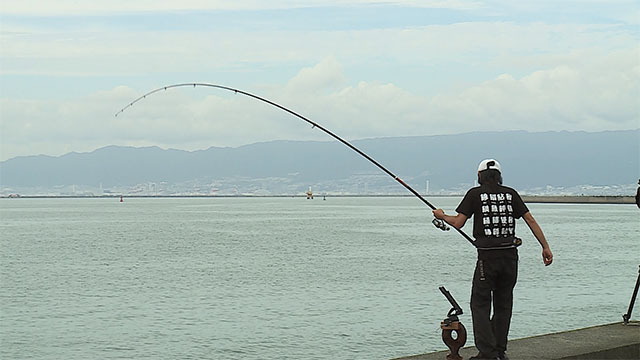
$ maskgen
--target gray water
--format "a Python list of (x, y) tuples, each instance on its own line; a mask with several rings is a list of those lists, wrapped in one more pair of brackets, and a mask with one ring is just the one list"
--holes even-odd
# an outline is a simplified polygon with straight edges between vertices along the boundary
[[(455, 231), (442, 232), (431, 225), (431, 211), (415, 198), (334, 198), (307, 200), (303, 198), (221, 198), (155, 199), (126, 198), (122, 204), (116, 199), (0, 199), (0, 359), (384, 359), (446, 349), (441, 339), (440, 323), (451, 307), (437, 287), (445, 285), (466, 312), (461, 317), (469, 332), (468, 345), (473, 343), (469, 310), (470, 282), (475, 263), (475, 249)], [(529, 204), (530, 208), (546, 234), (556, 257), (553, 266), (543, 266), (538, 243), (520, 219), (516, 230), (525, 242), (520, 248), (520, 267), (511, 332), (511, 339), (619, 321), (627, 309), (640, 264), (640, 211), (633, 205)], [(433, 198), (435, 204), (452, 212), (460, 198)], [(470, 221), (464, 230), (471, 234)], [(640, 316), (640, 309), (636, 309), (633, 318)]]

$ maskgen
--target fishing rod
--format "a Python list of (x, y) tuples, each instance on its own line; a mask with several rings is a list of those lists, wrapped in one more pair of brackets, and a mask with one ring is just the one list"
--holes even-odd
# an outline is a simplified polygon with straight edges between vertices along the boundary
[[(158, 88), (147, 93), (134, 100), (115, 114), (116, 117), (132, 106), (136, 103), (155, 93), (178, 87), (207, 87), (225, 90), (244, 95), (261, 101), (276, 107), (299, 118), (312, 125), (312, 128), (317, 128), (334, 138), (368, 160), (403, 186), (415, 196), (421, 200), (425, 204), (433, 210), (437, 208), (395, 174), (390, 171), (368, 155), (348, 142), (324, 127), (309, 119), (283, 106), (264, 98), (238, 89), (225, 86), (207, 83), (179, 83)], [(449, 224), (445, 221), (434, 218), (432, 222), (435, 226), (444, 231), (449, 230)], [(465, 232), (460, 229), (453, 227), (466, 239), (473, 245), (476, 246), (475, 241), (470, 238)]]

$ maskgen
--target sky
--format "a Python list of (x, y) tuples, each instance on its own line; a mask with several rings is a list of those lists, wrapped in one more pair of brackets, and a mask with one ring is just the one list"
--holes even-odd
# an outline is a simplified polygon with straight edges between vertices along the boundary
[(117, 116), (113, 115), (144, 93), (169, 84), (196, 82), (233, 87), (274, 101), (308, 118), (348, 140), (380, 137), (454, 134), (476, 131), (596, 131), (640, 129), (640, 4), (634, 0), (570, 0), (566, 1), (460, 0), (272, 0), (268, 1), (148, 0), (20, 0), (0, 3), (0, 162), (18, 156), (42, 154), (56, 156), (71, 152), (89, 152), (108, 145), (147, 146), (192, 150), (241, 145), (270, 140), (332, 140), (327, 135), (283, 111), (240, 94), (207, 87), (182, 87), (154, 93)]

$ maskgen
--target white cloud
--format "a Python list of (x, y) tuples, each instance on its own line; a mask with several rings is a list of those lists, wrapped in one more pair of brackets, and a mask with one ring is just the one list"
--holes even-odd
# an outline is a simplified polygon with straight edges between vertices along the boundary
[[(330, 139), (283, 112), (243, 96), (205, 89), (177, 89), (154, 95), (115, 119), (112, 114), (145, 91), (150, 82), (159, 85), (168, 81), (215, 81), (220, 77), (251, 92), (282, 104), (347, 138), (454, 133), (479, 130), (609, 130), (639, 128), (640, 56), (636, 31), (623, 24), (588, 24), (581, 19), (564, 23), (524, 22), (465, 22), (440, 25), (346, 29), (246, 30), (241, 28), (167, 29), (161, 26), (121, 28), (107, 22), (96, 24), (88, 20), (69, 26), (37, 21), (4, 23), (0, 32), (0, 74), (2, 78), (0, 106), (0, 161), (18, 155), (41, 153), (57, 155), (70, 151), (89, 151), (104, 145), (152, 145), (190, 149), (242, 144), (273, 139)], [(134, 12), (153, 7), (160, 11), (181, 9), (282, 8), (301, 6), (299, 1), (138, 1), (84, 2), (62, 1), (18, 1), (3, 3), (1, 14), (100, 14), (104, 12)], [(495, 2), (455, 1), (334, 1), (303, 1), (303, 6), (353, 6), (367, 4), (389, 4), (454, 8), (499, 7)], [(67, 92), (67, 78), (82, 84), (76, 93), (93, 94), (81, 97)], [(62, 79), (63, 86), (47, 85), (48, 78)], [(535, 11), (550, 6), (551, 2), (531, 5)], [(21, 84), (23, 78), (39, 84), (30, 88)], [(12, 87), (23, 87), (22, 95)], [(604, 6), (599, 1), (588, 6)], [(624, 8), (629, 2), (618, 1)]]
[[(599, 56), (590, 61), (584, 61), (582, 66), (575, 65), (571, 67), (564, 65), (534, 72), (520, 79), (504, 74), (495, 79), (469, 88), (459, 93), (437, 96), (431, 102), (435, 115), (443, 119), (447, 117), (454, 121), (446, 123), (450, 126), (449, 131), (453, 131), (457, 128), (466, 128), (472, 130), (521, 130), (539, 131), (552, 130), (575, 130), (598, 131), (640, 128), (640, 108), (637, 100), (640, 96), (640, 65), (632, 59), (638, 54), (639, 47), (606, 56)], [(468, 123), (466, 119), (476, 119), (478, 124), (474, 126)]]
[[(264, 93), (253, 92), (293, 110), (347, 139), (372, 137), (441, 134), (489, 130), (527, 130), (531, 131), (570, 130), (598, 131), (640, 128), (640, 111), (637, 100), (640, 96), (640, 66), (633, 60), (639, 49), (634, 49), (596, 57), (578, 67), (562, 65), (533, 72), (521, 78), (506, 74), (455, 92), (429, 97), (413, 94), (394, 85), (363, 81), (354, 86), (345, 86), (342, 66), (333, 58), (328, 58), (313, 67), (303, 69), (287, 83), (263, 88)], [(75, 151), (87, 151), (109, 144), (132, 145), (155, 145), (193, 150), (213, 146), (232, 146), (275, 139), (304, 139), (331, 140), (328, 136), (311, 128), (292, 116), (251, 98), (213, 89), (187, 88), (163, 91), (139, 102), (120, 116), (112, 117), (116, 111), (140, 95), (143, 91), (121, 87), (71, 101), (2, 100), (2, 159), (35, 152), (57, 155), (70, 151), (70, 143)]]
[(286, 84), (286, 91), (289, 93), (300, 93), (304, 92), (315, 95), (338, 88), (346, 82), (342, 66), (334, 57), (328, 57), (313, 67), (303, 69), (292, 79)]

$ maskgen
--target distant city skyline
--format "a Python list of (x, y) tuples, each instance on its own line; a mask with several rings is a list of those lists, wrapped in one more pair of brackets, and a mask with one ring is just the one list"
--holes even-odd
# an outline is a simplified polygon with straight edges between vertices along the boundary
[(151, 97), (116, 119), (114, 113), (144, 92), (171, 83), (208, 82), (239, 88), (285, 105), (348, 139), (396, 136), (454, 134), (475, 131), (525, 130), (530, 131), (594, 131), (640, 129), (640, 72), (640, 5), (634, 0), (552, 1), (464, 0), (394, 0), (218, 1), (186, 0), (173, 2), (108, 0), (81, 2), (69, 0), (28, 0), (2, 3), (0, 15), (0, 162), (21, 155), (56, 155), (90, 151), (108, 145), (155, 146), (188, 150), (204, 149), (214, 146), (235, 146), (276, 139), (299, 140), (327, 140), (326, 136), (282, 112), (248, 98), (209, 89), (177, 89)]

